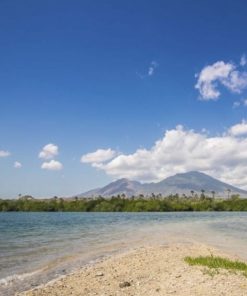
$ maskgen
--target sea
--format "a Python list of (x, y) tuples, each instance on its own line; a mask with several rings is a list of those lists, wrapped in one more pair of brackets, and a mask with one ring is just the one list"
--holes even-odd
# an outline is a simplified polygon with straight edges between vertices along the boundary
[(47, 213), (1, 212), (0, 217), (0, 295), (7, 296), (36, 287), (61, 276), (73, 272), (86, 265), (95, 263), (103, 258), (143, 246), (164, 245), (172, 243), (187, 243), (196, 242), (205, 243), (235, 255), (247, 261), (247, 212), (198, 212), (132, 213), (69, 213), (65, 212)]

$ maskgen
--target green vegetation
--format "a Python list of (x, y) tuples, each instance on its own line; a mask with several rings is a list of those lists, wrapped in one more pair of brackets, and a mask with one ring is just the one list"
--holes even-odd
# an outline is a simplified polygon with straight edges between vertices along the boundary
[(212, 276), (218, 273), (218, 269), (224, 269), (232, 271), (239, 271), (243, 272), (243, 275), (247, 276), (247, 264), (243, 262), (237, 261), (233, 261), (226, 258), (211, 256), (202, 256), (198, 257), (187, 257), (184, 259), (188, 264), (193, 266), (194, 265), (205, 266), (209, 268), (209, 269), (213, 269), (216, 271), (213, 271), (213, 272), (209, 270), (207, 273)]
[(146, 198), (142, 195), (135, 197), (128, 198), (124, 195), (120, 195), (109, 198), (97, 197), (99, 198), (80, 198), (66, 199), (55, 197), (51, 199), (35, 199), (30, 196), (22, 197), (18, 199), (8, 200), (0, 199), (0, 211), (4, 212), (9, 211), (22, 211), (29, 212), (42, 211), (53, 212), (57, 211), (76, 212), (160, 212), (183, 211), (247, 211), (247, 199), (242, 199), (237, 196), (233, 196), (228, 199), (223, 199), (208, 197), (203, 194), (199, 197), (193, 193), (193, 195), (189, 196), (184, 195), (180, 196), (178, 194), (165, 197), (159, 194)]

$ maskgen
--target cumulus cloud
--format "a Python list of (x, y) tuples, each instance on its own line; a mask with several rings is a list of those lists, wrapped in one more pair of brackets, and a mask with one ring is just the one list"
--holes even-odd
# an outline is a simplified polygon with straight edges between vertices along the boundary
[(181, 126), (166, 131), (162, 139), (156, 141), (151, 149), (137, 149), (133, 154), (120, 154), (108, 161), (104, 162), (89, 162), (95, 167), (104, 171), (115, 178), (128, 178), (141, 181), (159, 181), (171, 175), (188, 171), (195, 170), (204, 172), (229, 183), (247, 188), (247, 123), (244, 121), (231, 127), (223, 134), (219, 136), (210, 136), (204, 133), (185, 129)]
[(110, 149), (99, 149), (94, 152), (86, 154), (81, 157), (81, 162), (84, 163), (90, 163), (95, 164), (104, 162), (109, 160), (116, 156), (117, 152), (109, 148)]
[(247, 86), (247, 72), (237, 70), (237, 66), (231, 62), (227, 63), (223, 61), (218, 61), (211, 65), (205, 66), (197, 76), (197, 82), (195, 87), (199, 92), (202, 100), (216, 100), (220, 97), (221, 93), (219, 89), (220, 85), (225, 87), (229, 90), (234, 93), (241, 93)]
[(16, 161), (14, 163), (14, 168), (17, 168), (18, 169), (22, 167), (22, 164), (20, 162)]
[(63, 166), (62, 163), (58, 162), (60, 161), (52, 160), (48, 161), (50, 162), (44, 162), (41, 166), (42, 169), (49, 170), (56, 170), (54, 171), (62, 170)]
[(6, 157), (10, 156), (10, 152), (2, 150), (0, 150), (0, 159), (2, 157)]
[(244, 120), (242, 120), (242, 122), (233, 126), (229, 129), (229, 134), (235, 136), (240, 136), (247, 135), (247, 122)]
[(46, 145), (45, 145), (42, 150), (39, 154), (39, 158), (46, 159), (51, 159), (55, 157), (57, 154), (58, 156), (58, 146), (55, 145), (51, 143)]

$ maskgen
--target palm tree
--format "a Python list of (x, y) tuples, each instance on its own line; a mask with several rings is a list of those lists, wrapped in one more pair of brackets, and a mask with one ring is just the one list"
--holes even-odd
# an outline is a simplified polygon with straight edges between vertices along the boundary
[(194, 190), (189, 191), (191, 192), (191, 196), (194, 197)]
[(157, 195), (158, 199), (161, 199), (162, 198), (162, 194), (160, 193)]
[(205, 193), (204, 195), (205, 191), (204, 189), (201, 189), (201, 198), (204, 199), (205, 197)]
[(212, 198), (216, 197), (215, 196), (215, 191), (211, 191), (212, 195)]
[(227, 190), (228, 200), (230, 196), (231, 189), (227, 189)]
[(126, 195), (124, 193), (122, 194), (121, 195), (121, 199), (126, 199)]
[(143, 194), (139, 194), (139, 199), (143, 199), (144, 197), (144, 195)]

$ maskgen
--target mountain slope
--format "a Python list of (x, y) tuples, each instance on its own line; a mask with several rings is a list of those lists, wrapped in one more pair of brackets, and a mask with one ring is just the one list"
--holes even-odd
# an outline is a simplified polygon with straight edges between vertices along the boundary
[(101, 188), (92, 190), (79, 195), (77, 196), (82, 197), (99, 196), (99, 195), (108, 197), (114, 195), (120, 194), (124, 194), (127, 196), (135, 195), (142, 187), (142, 184), (136, 181), (132, 181), (125, 178), (124, 178), (113, 182)]
[(203, 173), (195, 171), (185, 173), (177, 174), (173, 176), (169, 177), (162, 181), (158, 183), (154, 183), (154, 187), (152, 189), (156, 191), (160, 191), (167, 194), (172, 193), (187, 194), (192, 191), (199, 193), (203, 190), (208, 194), (214, 191), (222, 196), (226, 195), (227, 189), (234, 193), (247, 196), (247, 191), (241, 189), (228, 184), (223, 182)]
[(206, 194), (211, 194), (211, 190), (215, 192), (217, 196), (225, 197), (229, 194), (228, 191), (232, 194), (238, 194), (244, 197), (247, 197), (247, 191), (238, 188), (223, 182), (203, 173), (195, 171), (185, 173), (177, 174), (173, 176), (167, 178), (160, 182), (156, 183), (145, 183), (143, 184), (139, 182), (126, 179), (120, 179), (111, 183), (104, 187), (86, 192), (77, 196), (81, 197), (85, 197), (100, 196), (109, 197), (113, 195), (124, 194), (127, 196), (137, 195), (140, 194), (149, 195), (153, 193), (157, 194), (161, 193), (162, 195), (177, 194), (191, 194), (191, 190), (195, 193), (201, 193), (201, 190), (204, 190)]

